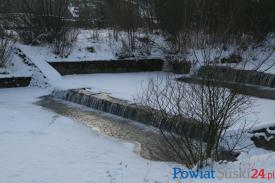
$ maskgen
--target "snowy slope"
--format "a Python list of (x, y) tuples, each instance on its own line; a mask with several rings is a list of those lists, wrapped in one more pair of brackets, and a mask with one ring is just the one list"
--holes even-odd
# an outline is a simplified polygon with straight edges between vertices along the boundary
[(32, 75), (32, 69), (21, 61), (23, 60), (17, 56), (18, 55), (13, 54), (11, 60), (8, 64), (6, 68), (0, 68), (0, 78), (20, 77), (31, 77)]
[[(113, 31), (109, 30), (99, 30), (96, 34), (99, 38), (93, 38), (94, 32), (93, 30), (80, 30), (77, 37), (77, 41), (74, 43), (73, 48), (71, 53), (68, 57), (64, 58), (53, 54), (53, 48), (48, 45), (30, 46), (32, 45), (25, 45), (18, 43), (15, 45), (26, 51), (26, 54), (30, 54), (34, 53), (39, 54), (41, 58), (48, 62), (71, 61), (88, 61), (113, 60), (117, 59), (116, 53), (120, 51), (121, 45), (121, 41), (115, 41), (111, 35)], [(152, 54), (147, 58), (156, 58), (163, 57), (162, 51), (158, 48), (158, 44), (152, 50)], [(153, 35), (150, 37), (155, 40), (159, 44), (163, 42), (163, 41), (159, 36)], [(86, 49), (91, 47), (94, 47), (94, 52), (88, 51), (90, 50)], [(127, 36), (123, 32), (121, 36)]]
[(49, 81), (51, 85), (52, 84), (54, 87), (57, 83), (61, 82), (61, 75), (52, 67), (46, 62), (44, 57), (42, 56), (40, 51), (34, 51), (32, 47), (18, 44), (17, 46), (28, 58), (43, 74)]

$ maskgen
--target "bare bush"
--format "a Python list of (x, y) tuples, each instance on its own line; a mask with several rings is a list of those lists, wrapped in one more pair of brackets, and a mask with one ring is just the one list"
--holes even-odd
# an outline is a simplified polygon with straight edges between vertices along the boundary
[(94, 29), (90, 31), (90, 35), (92, 35), (90, 37), (93, 41), (98, 42), (100, 39), (100, 33), (98, 29)]
[(8, 63), (10, 61), (12, 52), (12, 48), (13, 42), (8, 39), (6, 39), (0, 38), (0, 67), (5, 67)]
[(71, 54), (73, 47), (73, 45), (76, 40), (78, 35), (78, 31), (74, 30), (71, 30), (71, 31), (64, 33), (62, 32), (59, 37), (53, 40), (53, 50), (54, 54), (59, 55), (61, 57), (67, 57)]
[(151, 53), (155, 43), (154, 44), (154, 40), (149, 34), (145, 33), (147, 34), (138, 37), (137, 39), (138, 43), (136, 44), (138, 44), (137, 49), (141, 55), (146, 56), (147, 56), (151, 55)]
[[(123, 1), (125, 0), (106, 0), (105, 2), (106, 6), (105, 8), (108, 13), (109, 11), (109, 16), (111, 20), (112, 26), (113, 30), (114, 28), (114, 33), (115, 39), (119, 38), (123, 38), (122, 42), (123, 48), (121, 49), (126, 49), (131, 51), (135, 51), (136, 47), (136, 33), (141, 23), (141, 17), (139, 9), (139, 3), (135, 0)], [(120, 31), (122, 31), (126, 32), (125, 37), (118, 37), (118, 33), (116, 33)]]
[[(137, 100), (144, 105), (152, 108), (151, 113), (155, 120), (154, 123), (158, 124), (160, 130), (164, 138), (181, 161), (181, 162), (191, 169), (196, 165), (201, 168), (207, 164), (207, 160), (218, 160), (223, 159), (223, 153), (228, 152), (233, 156), (238, 143), (240, 142), (245, 131), (246, 123), (240, 123), (241, 121), (245, 122), (244, 116), (246, 115), (250, 106), (250, 98), (245, 96), (239, 95), (228, 89), (215, 87), (211, 82), (210, 78), (206, 79), (204, 83), (196, 85), (179, 82), (174, 81), (173, 75), (166, 78), (159, 77), (150, 81), (148, 88)], [(186, 121), (186, 119), (194, 120), (198, 125), (192, 130), (195, 134), (191, 135), (184, 130), (180, 129), (179, 121)], [(238, 123), (241, 130), (232, 136), (234, 137), (229, 139), (232, 135), (228, 133), (230, 128)], [(171, 129), (167, 132), (167, 126)], [(157, 108), (158, 113), (154, 112)]]
[(12, 54), (12, 48), (14, 44), (14, 41), (11, 39), (9, 37), (5, 32), (6, 31), (0, 30), (0, 67), (5, 67), (10, 62)]
[[(199, 76), (201, 81), (196, 84), (184, 83), (174, 81), (173, 78), (151, 80), (147, 90), (140, 98), (140, 102), (144, 105), (149, 106), (160, 111), (160, 115), (152, 110), (152, 115), (155, 116), (155, 123), (159, 124), (159, 128), (164, 138), (184, 164), (190, 168), (192, 168), (196, 165), (200, 168), (209, 164), (208, 160), (215, 161), (223, 159), (229, 154), (234, 159), (236, 149), (240, 150), (243, 148), (240, 144), (248, 127), (245, 117), (252, 105), (250, 97), (237, 94), (236, 91), (240, 90), (238, 83), (231, 89), (221, 87), (217, 87), (217, 74), (220, 81), (226, 80), (226, 75), (219, 75), (211, 70), (205, 70), (204, 74)], [(211, 25), (220, 22), (215, 20), (209, 21), (209, 16), (201, 11), (202, 21), (184, 34), (184, 35), (179, 41), (185, 44), (180, 54), (174, 53), (173, 56), (180, 56), (174, 60), (176, 61), (180, 59), (188, 61), (192, 63), (193, 73), (196, 77), (196, 71), (203, 67), (217, 67), (225, 57), (229, 57), (234, 54), (243, 56), (247, 53), (247, 58), (251, 58), (252, 54), (249, 50), (255, 50), (252, 43), (247, 49), (242, 49), (241, 45), (247, 40), (247, 37), (242, 35), (233, 35), (226, 31), (221, 31), (226, 29), (230, 30), (232, 28), (230, 22), (235, 19), (229, 20), (229, 24), (222, 27), (216, 27)], [(248, 64), (242, 57), (237, 63), (227, 63), (231, 68), (248, 69), (247, 65), (254, 63), (254, 67), (250, 68), (256, 71), (266, 62), (272, 53), (267, 52), (266, 56), (260, 56), (252, 63), (250, 59)], [(193, 120), (199, 124), (196, 128), (196, 138), (192, 138), (186, 130), (182, 130), (179, 125), (185, 119)], [(232, 133), (231, 129), (236, 126), (240, 129)], [(171, 129), (166, 131), (168, 125)]]

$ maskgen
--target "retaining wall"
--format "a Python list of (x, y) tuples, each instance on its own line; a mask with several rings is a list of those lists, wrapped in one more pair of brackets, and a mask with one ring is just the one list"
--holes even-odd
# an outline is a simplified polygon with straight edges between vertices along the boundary
[(49, 64), (53, 67), (62, 75), (84, 74), (105, 73), (115, 73), (136, 72), (142, 72), (161, 71), (163, 67), (164, 61), (160, 59), (147, 59), (143, 60), (121, 60), (99, 61), (94, 61), (72, 62), (50, 62)]
[(203, 78), (209, 78), (224, 81), (241, 83), (255, 85), (267, 87), (275, 88), (275, 75), (267, 73), (255, 71), (253, 70), (246, 70), (234, 69), (229, 67), (223, 66), (204, 66), (200, 68), (200, 69), (197, 76)]
[(29, 86), (29, 85), (31, 81), (31, 77), (14, 77), (10, 78), (0, 78), (0, 88), (8, 88), (21, 87), (25, 87)]

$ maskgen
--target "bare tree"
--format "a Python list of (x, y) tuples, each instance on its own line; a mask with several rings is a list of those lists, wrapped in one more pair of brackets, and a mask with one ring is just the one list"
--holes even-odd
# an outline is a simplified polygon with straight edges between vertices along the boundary
[(114, 31), (114, 37), (116, 40), (120, 40), (122, 44), (121, 43), (122, 47), (121, 50), (127, 54), (131, 53), (131, 52), (135, 51), (137, 45), (136, 44), (136, 33), (138, 29), (141, 25), (141, 17), (139, 7), (139, 1), (137, 0), (128, 0), (130, 1), (122, 0), (105, 0), (106, 11), (109, 12), (109, 16), (111, 20), (112, 27)]
[(53, 50), (54, 54), (59, 55), (61, 57), (68, 57), (71, 53), (73, 49), (73, 44), (77, 39), (79, 31), (77, 30), (72, 29), (72, 30), (65, 32), (63, 32), (59, 33), (59, 37), (53, 40)]
[(66, 32), (66, 29), (68, 29), (68, 23), (66, 20), (68, 13), (68, 9), (69, 1), (65, 0), (59, 0), (55, 1), (51, 0), (23, 0), (19, 2), (18, 1), (18, 5), (19, 11), (24, 14), (20, 17), (21, 27), (27, 31), (31, 32), (34, 40), (30, 41), (35, 41), (43, 38), (46, 39), (45, 41), (51, 42), (60, 35), (57, 35), (62, 32)]
[(21, 25), (22, 29), (19, 33), (21, 39), (24, 43), (31, 44), (37, 44), (46, 43), (53, 44), (53, 50), (55, 54), (62, 56), (67, 56), (70, 54), (72, 43), (75, 39), (77, 32), (72, 24), (74, 21), (69, 18), (69, 13), (68, 9), (70, 1), (68, 0), (23, 0), (18, 2), (18, 6), (19, 10), (22, 14), (18, 21)]

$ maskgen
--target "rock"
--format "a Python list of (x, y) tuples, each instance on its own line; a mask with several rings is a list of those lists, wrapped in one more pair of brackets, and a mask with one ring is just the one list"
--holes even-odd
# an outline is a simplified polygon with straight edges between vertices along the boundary
[(231, 55), (227, 58), (225, 58), (221, 59), (221, 63), (240, 63), (242, 61), (242, 57), (239, 55), (233, 54)]
[(90, 46), (91, 47), (88, 47), (85, 49), (91, 53), (95, 53), (96, 52), (94, 47)]
[(271, 128), (266, 128), (258, 130), (252, 132), (253, 135), (251, 139), (257, 147), (262, 148), (268, 150), (275, 151), (275, 127), (269, 127)]

